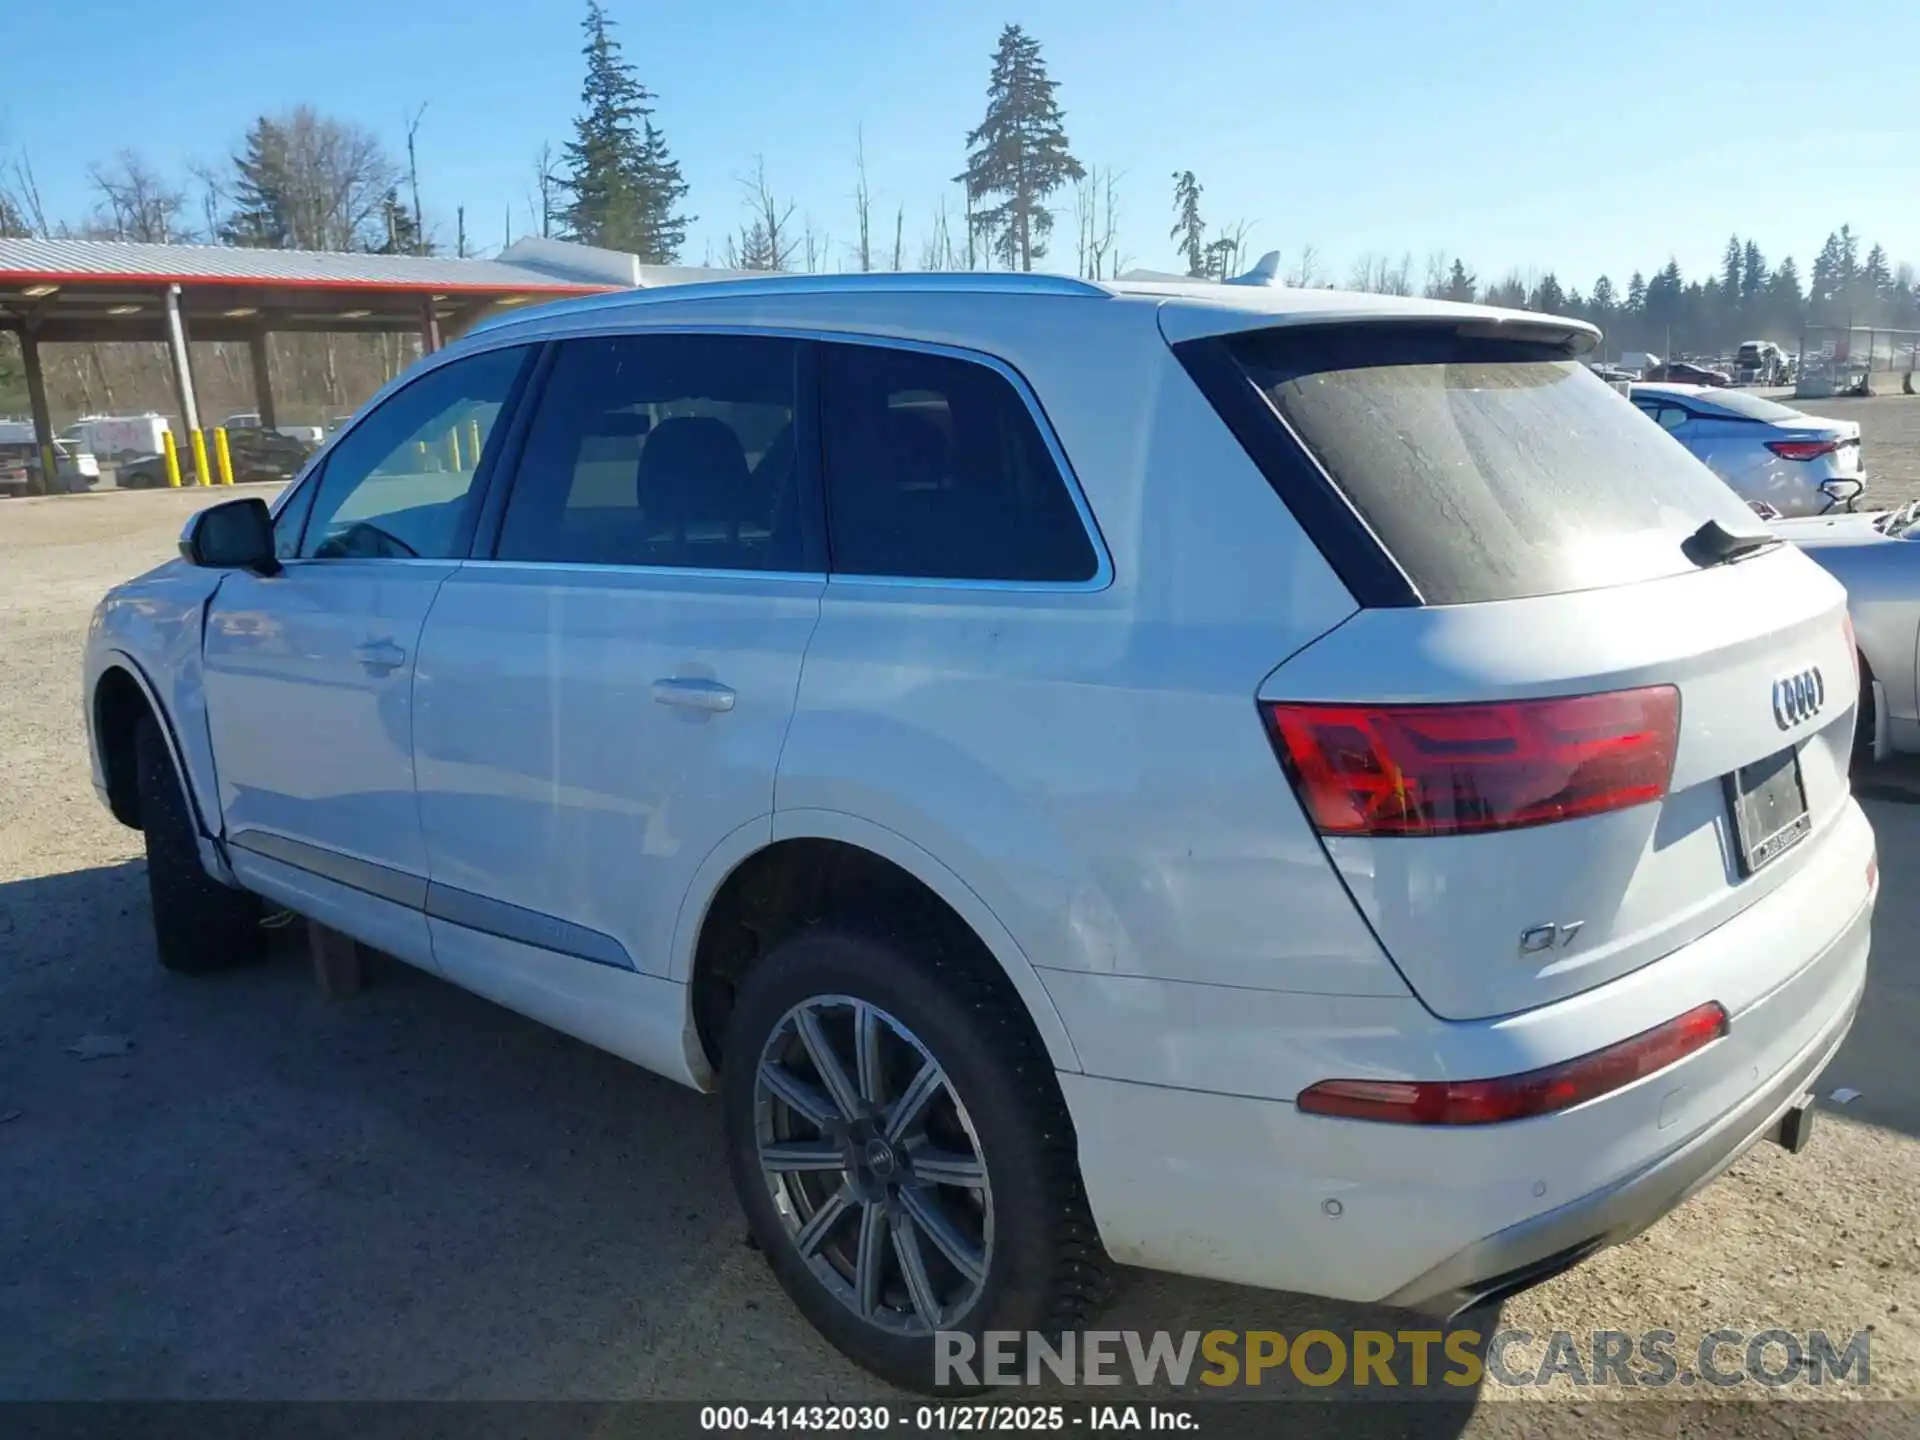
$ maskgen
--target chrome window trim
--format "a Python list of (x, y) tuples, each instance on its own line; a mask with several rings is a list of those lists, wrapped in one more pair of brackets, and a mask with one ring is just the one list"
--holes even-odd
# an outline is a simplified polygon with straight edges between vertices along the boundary
[[(639, 316), (594, 316), (593, 324), (556, 326), (538, 337), (548, 343), (621, 336), (714, 334), (760, 336), (806, 342), (885, 348), (920, 353), (986, 366), (1012, 386), (1039, 433), (1096, 556), (1095, 574), (1083, 581), (1025, 581), (950, 577), (874, 576), (830, 571), (827, 582), (906, 589), (947, 589), (1020, 593), (1090, 593), (1110, 589), (1115, 577), (1110, 552), (1076, 474), (1039, 400), (1024, 376), (1008, 362), (986, 352), (943, 343), (861, 332), (760, 325), (746, 322), (708, 323), (667, 320), (654, 324), (637, 323)], [(697, 572), (664, 566), (590, 565), (586, 562), (494, 561), (477, 559), (467, 563), (520, 564), (533, 566), (582, 565), (592, 569), (711, 574), (715, 576), (761, 575), (775, 572), (741, 571)], [(525, 345), (532, 337), (520, 335), (512, 343)], [(823, 501), (826, 476), (822, 470)]]
[(458, 563), (461, 567), (500, 570), (575, 573), (586, 575), (628, 574), (646, 578), (675, 576), (728, 581), (753, 580), (758, 579), (819, 584), (832, 578), (824, 572), (801, 572), (782, 570), (723, 569), (627, 564), (612, 562), (517, 560), (504, 560), (478, 557)]

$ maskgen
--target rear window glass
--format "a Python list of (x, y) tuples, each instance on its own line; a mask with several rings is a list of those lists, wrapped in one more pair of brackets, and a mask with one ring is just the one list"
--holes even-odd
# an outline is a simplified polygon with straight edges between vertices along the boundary
[(1803, 414), (1785, 405), (1743, 391), (1726, 391), (1714, 394), (1710, 399), (1698, 399), (1693, 403), (1704, 413), (1721, 412), (1756, 421), (1779, 422), (1798, 422), (1806, 418)]
[(1731, 490), (1583, 364), (1551, 346), (1462, 336), (1450, 328), (1351, 326), (1335, 329), (1256, 332), (1230, 342), (1240, 365), (1430, 604), (1488, 601), (1624, 585), (1690, 571), (1681, 543), (1710, 518), (1735, 533), (1755, 530), (1753, 516)]

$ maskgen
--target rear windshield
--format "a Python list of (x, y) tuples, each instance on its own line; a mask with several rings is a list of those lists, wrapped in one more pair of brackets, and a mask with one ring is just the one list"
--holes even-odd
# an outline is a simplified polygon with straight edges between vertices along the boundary
[(1756, 421), (1779, 422), (1802, 422), (1808, 418), (1803, 413), (1781, 404), (1747, 392), (1729, 390), (1714, 394), (1710, 399), (1695, 399), (1694, 404), (1707, 414), (1717, 411)]
[(1690, 571), (1681, 544), (1710, 518), (1736, 534), (1756, 531), (1752, 513), (1723, 483), (1586, 366), (1556, 347), (1463, 336), (1451, 327), (1378, 326), (1265, 331), (1232, 339), (1239, 364), (1385, 547), (1429, 605), (1490, 601), (1624, 585)]

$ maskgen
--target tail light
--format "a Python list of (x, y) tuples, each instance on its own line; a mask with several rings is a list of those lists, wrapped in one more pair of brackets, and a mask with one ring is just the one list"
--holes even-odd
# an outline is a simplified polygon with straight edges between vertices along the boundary
[(1766, 443), (1766, 448), (1781, 458), (1797, 461), (1810, 461), (1835, 452), (1840, 448), (1841, 442), (1837, 440), (1779, 440)]
[(1564, 1063), (1516, 1075), (1484, 1080), (1421, 1082), (1366, 1080), (1321, 1081), (1299, 1094), (1296, 1105), (1307, 1114), (1415, 1125), (1479, 1125), (1514, 1120), (1563, 1110), (1624, 1087), (1673, 1064), (1728, 1033), (1728, 1014), (1718, 1002), (1709, 1002), (1626, 1040)]
[(1271, 737), (1311, 820), (1322, 834), (1334, 836), (1430, 836), (1512, 829), (1593, 815), (1654, 801), (1666, 794), (1678, 737), (1679, 694), (1671, 685), (1597, 694), (1488, 704), (1395, 705), (1262, 704)]

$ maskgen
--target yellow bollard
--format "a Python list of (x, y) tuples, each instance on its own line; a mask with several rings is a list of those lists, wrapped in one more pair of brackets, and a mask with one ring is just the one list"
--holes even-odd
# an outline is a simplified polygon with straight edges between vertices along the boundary
[(230, 487), (234, 482), (233, 470), (226, 427), (216, 427), (214, 431), (214, 450), (219, 483)]
[(204, 432), (195, 428), (190, 433), (189, 437), (194, 462), (195, 482), (197, 486), (206, 487), (211, 484), (211, 478)]
[(167, 482), (170, 488), (180, 488), (182, 484), (181, 471), (177, 444), (170, 429), (163, 431), (163, 449)]
[(477, 468), (482, 450), (482, 438), (478, 420), (476, 418), (469, 421), (467, 458), (473, 467)]
[(449, 430), (447, 437), (447, 446), (450, 459), (450, 469), (457, 473), (462, 469), (460, 437), (458, 427)]

